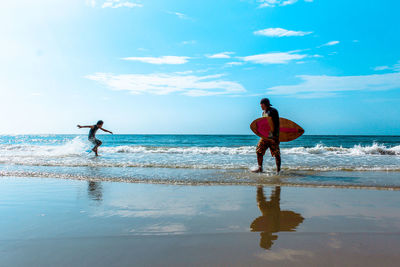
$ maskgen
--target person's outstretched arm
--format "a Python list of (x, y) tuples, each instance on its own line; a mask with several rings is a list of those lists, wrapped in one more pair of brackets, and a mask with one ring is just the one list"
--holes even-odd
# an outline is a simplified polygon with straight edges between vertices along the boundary
[(93, 129), (93, 125), (85, 126), (77, 125), (78, 128), (89, 128)]
[(110, 131), (100, 127), (100, 129), (104, 131), (104, 132), (108, 132), (108, 133), (112, 134), (114, 133)]

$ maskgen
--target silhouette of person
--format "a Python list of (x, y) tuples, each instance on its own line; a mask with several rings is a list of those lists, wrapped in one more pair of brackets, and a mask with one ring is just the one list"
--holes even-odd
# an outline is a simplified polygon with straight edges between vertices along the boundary
[(100, 182), (88, 181), (88, 194), (91, 199), (97, 201), (102, 201), (102, 186)]
[(278, 235), (274, 234), (279, 232), (286, 231), (288, 232), (295, 231), (297, 226), (303, 222), (304, 218), (299, 214), (292, 211), (281, 211), (280, 206), (280, 192), (281, 190), (279, 186), (277, 186), (273, 189), (270, 197), (270, 201), (267, 201), (262, 186), (257, 186), (257, 203), (262, 215), (253, 221), (250, 226), (252, 232), (260, 232), (260, 247), (266, 249), (270, 249), (274, 242), (272, 242), (278, 239)]

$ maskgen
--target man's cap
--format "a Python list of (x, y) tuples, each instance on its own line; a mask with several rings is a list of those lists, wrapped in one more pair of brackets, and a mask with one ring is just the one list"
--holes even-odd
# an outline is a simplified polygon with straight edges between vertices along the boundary
[(261, 98), (260, 104), (265, 104), (267, 106), (273, 106), (270, 104), (270, 100), (267, 98), (263, 98), (262, 100)]

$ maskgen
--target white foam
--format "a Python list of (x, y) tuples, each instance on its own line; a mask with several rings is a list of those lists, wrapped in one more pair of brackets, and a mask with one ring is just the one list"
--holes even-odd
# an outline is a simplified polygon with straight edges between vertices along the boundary
[(217, 154), (238, 155), (255, 154), (255, 147), (251, 146), (231, 147), (157, 147), (135, 146), (118, 146), (116, 147), (103, 147), (102, 150), (107, 153), (143, 153), (147, 154), (151, 153), (166, 154)]
[(11, 156), (34, 157), (58, 157), (71, 156), (82, 155), (89, 147), (89, 143), (85, 142), (79, 137), (75, 137), (75, 138), (62, 145), (26, 145), (25, 144), (11, 145), (6, 144), (0, 145), (0, 156)]
[[(155, 153), (178, 154), (212, 154), (235, 155), (249, 155), (255, 153), (255, 146), (227, 147), (157, 147), (135, 146), (119, 146), (115, 147), (105, 147), (101, 149), (107, 153)], [(288, 154), (331, 155), (400, 155), (400, 146), (388, 147), (375, 143), (370, 146), (366, 146), (356, 145), (352, 148), (334, 147), (330, 147), (319, 144), (313, 147), (303, 147), (281, 148), (282, 154)]]
[[(225, 147), (159, 147), (145, 146), (126, 145), (122, 146), (108, 147), (103, 146), (100, 148), (102, 153), (107, 153), (114, 154), (118, 153), (145, 154), (194, 154), (251, 155), (255, 154), (255, 146)], [(90, 148), (90, 144), (86, 140), (82, 140), (79, 136), (63, 145), (49, 145), (45, 146), (41, 145), (10, 145), (6, 144), (0, 145), (0, 155), (19, 156), (27, 155), (32, 156), (43, 156), (54, 157), (74, 155), (80, 155)], [(379, 155), (400, 156), (400, 146), (389, 147), (375, 143), (369, 146), (356, 145), (350, 148), (338, 147), (331, 147), (319, 144), (313, 147), (303, 147), (281, 148), (282, 154), (315, 155), (346, 155), (350, 156), (369, 155)]]
[(368, 155), (392, 155), (396, 156), (400, 155), (400, 146), (391, 147), (387, 147), (384, 145), (375, 143), (370, 146), (366, 146), (356, 145), (351, 148), (335, 147), (328, 147), (321, 144), (317, 144), (316, 146), (308, 148), (304, 147), (298, 147), (282, 149), (282, 152), (288, 154), (302, 154), (302, 155), (306, 154), (337, 155), (347, 155), (351, 156)]

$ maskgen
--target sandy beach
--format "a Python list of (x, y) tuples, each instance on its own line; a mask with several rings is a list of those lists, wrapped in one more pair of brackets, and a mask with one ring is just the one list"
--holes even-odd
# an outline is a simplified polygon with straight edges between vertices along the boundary
[(330, 266), (346, 265), (357, 266), (392, 266), (399, 260), (400, 234), (400, 210), (399, 191), (389, 190), (262, 186), (244, 186), (216, 185), (210, 186), (166, 185), (114, 182), (99, 182), (44, 178), (1, 177), (0, 182), (0, 208), (2, 216), (0, 223), (0, 266), (28, 266), (33, 264), (37, 266), (198, 266), (274, 266), (278, 265), (315, 266), (321, 265)]

